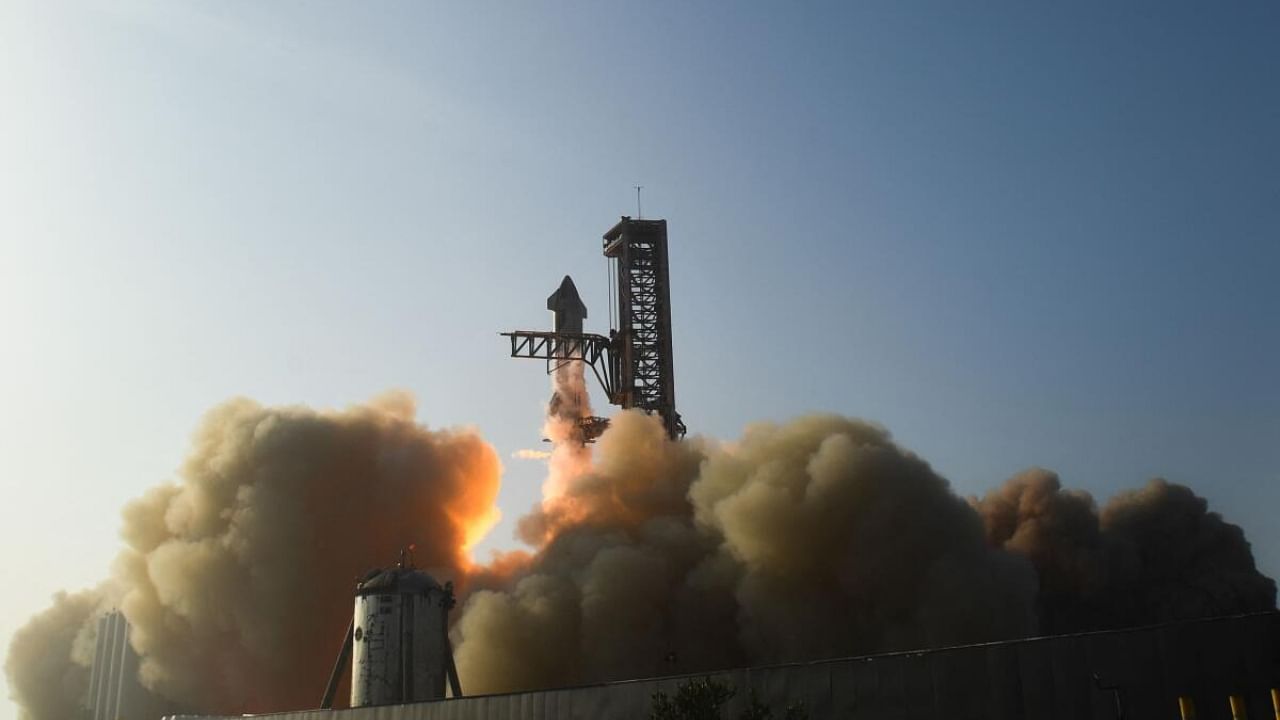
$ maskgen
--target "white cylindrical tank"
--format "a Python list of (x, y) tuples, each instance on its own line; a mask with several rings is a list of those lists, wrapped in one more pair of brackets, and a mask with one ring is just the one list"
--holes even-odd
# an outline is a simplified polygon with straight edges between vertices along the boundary
[(405, 703), (445, 698), (446, 673), (450, 670), (448, 639), (448, 613), (454, 602), (451, 586), (440, 586), (430, 575), (403, 564), (399, 566), (372, 572), (356, 587), (352, 641), (351, 707)]

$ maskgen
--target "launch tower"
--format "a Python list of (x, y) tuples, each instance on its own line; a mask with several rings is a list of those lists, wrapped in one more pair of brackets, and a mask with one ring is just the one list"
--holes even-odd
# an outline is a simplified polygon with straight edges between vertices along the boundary
[[(616, 283), (616, 316), (611, 316), (609, 337), (589, 333), (558, 331), (516, 331), (502, 334), (511, 340), (511, 357), (547, 360), (549, 373), (561, 363), (578, 360), (589, 364), (611, 403), (624, 408), (637, 408), (660, 417), (669, 436), (674, 439), (684, 436), (686, 429), (675, 406), (666, 220), (633, 219), (625, 216), (603, 236), (603, 253), (609, 260), (611, 281)], [(584, 418), (582, 424), (584, 438), (591, 442), (605, 427), (597, 418)], [(556, 328), (564, 327), (557, 309)]]

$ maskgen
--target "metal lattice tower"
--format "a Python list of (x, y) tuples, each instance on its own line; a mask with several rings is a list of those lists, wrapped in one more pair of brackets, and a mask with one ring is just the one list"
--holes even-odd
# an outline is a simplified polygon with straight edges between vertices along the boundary
[[(687, 430), (675, 407), (666, 221), (635, 219), (625, 216), (603, 236), (603, 254), (613, 262), (611, 273), (616, 275), (618, 316), (609, 336), (571, 331), (515, 331), (502, 334), (511, 340), (511, 357), (547, 360), (549, 373), (562, 362), (582, 361), (591, 367), (611, 403), (626, 408), (638, 408), (660, 416), (669, 437), (681, 438)], [(584, 442), (590, 442), (602, 432), (608, 421), (593, 417), (582, 420)]]
[(619, 386), (623, 407), (636, 407), (661, 416), (668, 433), (672, 438), (684, 435), (685, 428), (675, 407), (666, 222), (662, 220), (647, 220), (624, 217), (603, 236), (605, 256), (615, 260), (618, 295)]

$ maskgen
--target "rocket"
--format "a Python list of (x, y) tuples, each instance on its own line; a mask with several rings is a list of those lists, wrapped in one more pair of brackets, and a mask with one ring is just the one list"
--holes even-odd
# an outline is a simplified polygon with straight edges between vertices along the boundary
[(554, 331), (558, 333), (568, 333), (581, 334), (583, 330), (583, 322), (587, 315), (587, 310), (579, 295), (575, 285), (570, 276), (566, 275), (557, 290), (550, 295), (547, 300), (547, 308), (553, 312), (554, 318)]
[[(560, 371), (573, 361), (581, 362), (583, 347), (581, 341), (558, 336), (553, 342), (552, 356), (556, 359), (555, 365), (548, 364), (549, 374), (553, 368), (557, 373), (554, 391), (548, 405), (549, 415), (569, 417), (578, 423), (583, 403), (580, 374), (578, 377), (578, 388), (571, 387), (567, 375), (562, 378)], [(566, 275), (557, 289), (547, 298), (547, 308), (552, 311), (554, 319), (554, 331), (556, 335), (581, 335), (583, 331), (583, 322), (587, 315), (587, 311), (570, 276)], [(575, 430), (578, 445), (590, 441), (582, 433), (582, 428)]]

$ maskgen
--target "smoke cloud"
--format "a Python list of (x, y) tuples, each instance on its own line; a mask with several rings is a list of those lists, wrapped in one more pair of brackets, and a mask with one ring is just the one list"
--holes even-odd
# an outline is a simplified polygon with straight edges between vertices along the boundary
[[(122, 535), (125, 545), (115, 564), (112, 597), (132, 626), (131, 642), (142, 658), (140, 677), (146, 687), (188, 709), (229, 714), (316, 706), (351, 613), (353, 581), (372, 566), (391, 563), (401, 548), (416, 543), (416, 563), (443, 579), (463, 579), (471, 563), (465, 550), (492, 522), (501, 466), (494, 451), (471, 431), (430, 431), (415, 423), (413, 399), (397, 393), (341, 412), (319, 412), (303, 408), (266, 408), (247, 400), (234, 400), (210, 411), (199, 427), (177, 483), (159, 486), (124, 510)], [(66, 643), (14, 642), (7, 665), (28, 719), (65, 719), (84, 696), (88, 673), (73, 658)], [(53, 609), (34, 620), (19, 638), (36, 635), (52, 623), (80, 629), (95, 605), (93, 597), (59, 597)], [(60, 692), (62, 705), (51, 705), (26, 689), (39, 686), (49, 693)], [(38, 681), (24, 678), (38, 671)]]
[(1042, 633), (1054, 633), (1106, 627), (1121, 627), (1274, 608), (1275, 583), (1258, 572), (1242, 530), (1208, 510), (1207, 503), (1188, 488), (1155, 478), (1140, 490), (1117, 494), (1100, 513), (1087, 492), (1064, 490), (1056, 473), (1035, 467), (1010, 479), (1003, 487), (972, 503), (984, 520), (988, 542), (1028, 557), (1036, 568), (1039, 585), (1037, 608)]
[(413, 421), (413, 402), (400, 394), (340, 412), (264, 407), (243, 399), (218, 407), (205, 418), (176, 483), (159, 487), (125, 509), (122, 551), (108, 592), (61, 596), (14, 639), (6, 669), (28, 720), (63, 720), (84, 690), (94, 613), (106, 602), (119, 605), (132, 624), (146, 686), (199, 712), (237, 713), (315, 706), (350, 613), (352, 578), (416, 542), (418, 566), (458, 584), (462, 600), (452, 631), (463, 688), (471, 693), (494, 692), (1131, 625), (1275, 608), (1275, 582), (1257, 572), (1246, 538), (1189, 489), (1156, 479), (1099, 507), (1087, 493), (1064, 489), (1057, 475), (1042, 469), (1027, 470), (981, 498), (961, 499), (927, 462), (895, 443), (885, 428), (832, 414), (750, 426), (738, 441), (669, 440), (656, 417), (621, 411), (595, 445), (584, 443), (581, 419), (590, 416), (579, 362), (556, 371), (544, 434), (552, 441), (542, 499), (519, 523), (518, 534), (530, 547), (473, 565), (465, 550), (492, 521), (500, 467), (495, 452), (471, 431), (429, 431)]
[(623, 411), (600, 439), (594, 456), (523, 522), (537, 551), (507, 565), (501, 578), (470, 596), (454, 629), (459, 667), (473, 692), (492, 692), (1029, 636), (1033, 634), (1074, 632), (1275, 609), (1275, 583), (1258, 572), (1241, 529), (1224, 521), (1188, 488), (1156, 479), (1140, 490), (1117, 495), (1100, 511), (1088, 493), (1063, 489), (1055, 474), (1038, 468), (1019, 474), (982, 499), (961, 500), (925, 461), (898, 446), (879, 426), (836, 416), (810, 416), (784, 424), (754, 424), (738, 442), (669, 441), (656, 418)]
[(87, 631), (103, 598), (100, 590), (87, 590), (72, 594), (60, 592), (55, 595), (51, 607), (31, 618), (12, 638), (5, 666), (11, 698), (19, 707), (23, 720), (51, 718), (65, 719), (78, 717), (83, 697), (87, 690), (92, 659), (92, 640)]
[(470, 598), (456, 627), (458, 664), (472, 689), (483, 692), (698, 670), (754, 662), (775, 662), (1024, 635), (1033, 629), (1034, 572), (1027, 560), (985, 544), (981, 519), (921, 460), (893, 445), (884, 429), (833, 416), (807, 417), (785, 425), (757, 425), (736, 445), (669, 441), (656, 418), (624, 411), (600, 440), (595, 464), (568, 484), (563, 494), (533, 513), (534, 522), (553, 531), (534, 557), (510, 580), (510, 589), (480, 591)]

